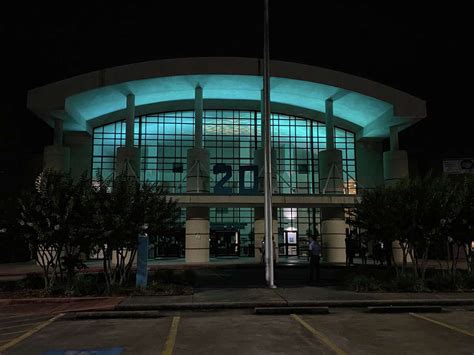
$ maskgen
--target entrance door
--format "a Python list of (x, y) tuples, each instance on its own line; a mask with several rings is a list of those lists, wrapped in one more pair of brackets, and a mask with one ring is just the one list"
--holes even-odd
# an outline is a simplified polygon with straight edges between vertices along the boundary
[(240, 235), (239, 231), (235, 229), (229, 230), (211, 230), (211, 234), (210, 249), (211, 256), (217, 257), (236, 256), (240, 256)]
[(185, 229), (181, 228), (171, 235), (161, 236), (156, 237), (152, 235), (149, 239), (149, 258), (184, 258), (185, 254)]
[(285, 256), (298, 256), (299, 254), (298, 241), (298, 236), (297, 231), (284, 231), (284, 236), (283, 245), (280, 245), (280, 255)]

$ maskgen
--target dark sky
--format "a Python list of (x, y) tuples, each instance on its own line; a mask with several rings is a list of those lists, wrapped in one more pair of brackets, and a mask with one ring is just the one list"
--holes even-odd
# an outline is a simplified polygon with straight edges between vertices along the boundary
[[(155, 5), (112, 2), (45, 2), (19, 3), (9, 10), (4, 9), (0, 21), (2, 88), (0, 118), (0, 158), (9, 160), (0, 174), (21, 173), (23, 164), (52, 140), (51, 130), (25, 110), (26, 91), (31, 88), (93, 70), (135, 62), (164, 58), (196, 56), (239, 56), (260, 57), (262, 53), (263, 29), (263, 0), (241, 1), (170, 1), (155, 1)], [(271, 58), (315, 65), (366, 77), (397, 88), (427, 100), (429, 118), (402, 133), (401, 144), (413, 152), (421, 164), (436, 163), (442, 156), (474, 156), (472, 100), (474, 12), (474, 1), (431, 2), (375, 1), (270, 1), (271, 13)]]

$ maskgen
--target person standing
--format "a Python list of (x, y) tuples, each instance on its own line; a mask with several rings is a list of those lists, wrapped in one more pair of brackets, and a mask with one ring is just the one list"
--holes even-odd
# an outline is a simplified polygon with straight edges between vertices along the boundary
[(313, 283), (316, 275), (316, 282), (319, 283), (320, 279), (320, 263), (321, 251), (321, 247), (314, 237), (310, 236), (309, 239), (309, 265), (310, 269), (309, 278), (309, 283)]
[(346, 252), (346, 266), (354, 266), (353, 259), (354, 259), (355, 251), (354, 238), (353, 240), (352, 232), (349, 232), (346, 228), (346, 236), (345, 240)]
[(361, 239), (360, 246), (360, 255), (363, 266), (367, 264), (367, 259), (368, 245), (366, 240), (365, 239)]

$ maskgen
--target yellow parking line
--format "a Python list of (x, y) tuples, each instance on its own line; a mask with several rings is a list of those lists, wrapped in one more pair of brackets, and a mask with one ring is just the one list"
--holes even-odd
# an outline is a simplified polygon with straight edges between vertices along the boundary
[(326, 336), (322, 333), (315, 329), (301, 318), (295, 314), (291, 314), (291, 317), (301, 324), (301, 325), (314, 335), (316, 337), (325, 345), (335, 352), (336, 354), (341, 355), (346, 355), (347, 353), (340, 348)]
[(40, 316), (28, 317), (16, 319), (12, 319), (6, 320), (5, 321), (1, 320), (0, 321), (1, 322), (8, 324), (12, 324), (20, 322), (27, 320), (30, 321), (34, 320), (40, 322), (42, 318), (43, 319), (48, 319), (52, 317), (54, 315), (42, 315)]
[(25, 330), (22, 330), (13, 332), (5, 333), (0, 333), (0, 337), (6, 336), (9, 335), (24, 333), (27, 331)]
[(180, 318), (179, 316), (175, 316), (172, 321), (169, 333), (167, 340), (165, 344), (165, 348), (161, 354), (162, 355), (172, 355), (175, 343)]
[(3, 330), (15, 328), (19, 328), (21, 327), (37, 325), (43, 323), (41, 322), (33, 322), (29, 323), (26, 323), (14, 325), (0, 328), (0, 331)]
[(474, 337), (474, 333), (471, 333), (462, 329), (456, 327), (442, 322), (440, 321), (435, 320), (428, 317), (413, 313), (410, 313), (411, 316), (428, 321), (433, 323), (444, 327), (450, 329), (468, 336)]
[(0, 347), (0, 353), (5, 351), (10, 348), (39, 331), (64, 315), (65, 314), (61, 313), (50, 319), (38, 325), (32, 329), (22, 335), (21, 335), (7, 343), (1, 346)]
[[(33, 313), (29, 313), (25, 314), (17, 314), (10, 316), (4, 317), (0, 317), (0, 321), (2, 321), (6, 319), (18, 318), (23, 317), (28, 317), (32, 315), (36, 315)], [(47, 315), (49, 314), (44, 314)]]

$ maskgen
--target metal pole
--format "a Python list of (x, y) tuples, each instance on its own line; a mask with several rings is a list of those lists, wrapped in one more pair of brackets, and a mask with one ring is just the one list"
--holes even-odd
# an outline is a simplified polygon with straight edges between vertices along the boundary
[(272, 228), (272, 186), (271, 145), (270, 112), (270, 72), (269, 49), (269, 0), (265, 0), (264, 19), (264, 73), (263, 80), (264, 102), (264, 132), (262, 132), (264, 140), (264, 200), (264, 221), (265, 247), (266, 279), (268, 287), (275, 288), (274, 281), (273, 258), (273, 244), (272, 237), (273, 233)]

